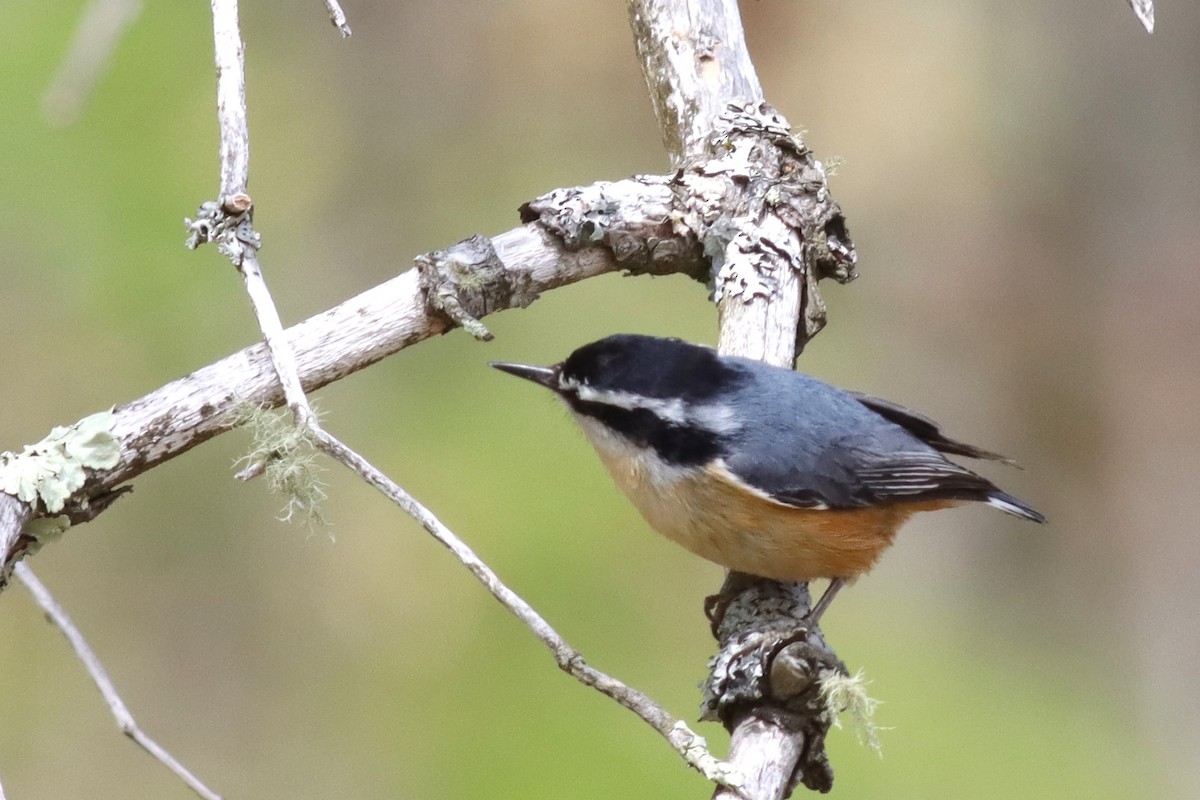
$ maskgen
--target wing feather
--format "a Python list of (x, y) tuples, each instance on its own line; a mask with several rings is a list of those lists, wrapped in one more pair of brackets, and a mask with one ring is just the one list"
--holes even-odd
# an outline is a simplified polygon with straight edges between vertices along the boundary
[(951, 439), (943, 434), (939, 425), (933, 420), (913, 410), (896, 403), (856, 391), (846, 391), (862, 404), (885, 419), (905, 429), (922, 441), (941, 452), (973, 458), (999, 461), (1014, 466), (1018, 466), (1014, 461), (1002, 455)]

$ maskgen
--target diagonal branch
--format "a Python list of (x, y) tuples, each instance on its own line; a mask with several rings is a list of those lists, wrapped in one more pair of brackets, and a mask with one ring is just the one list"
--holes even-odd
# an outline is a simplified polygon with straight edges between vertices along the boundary
[(1130, 5), (1138, 19), (1149, 34), (1153, 34), (1155, 25), (1155, 12), (1153, 0), (1128, 0)]
[[(25, 563), (16, 566), (16, 575), (30, 592), (50, 622), (62, 632), (109, 707), (110, 711), (120, 730), (178, 777), (198, 795), (206, 800), (221, 800), (220, 796), (206, 786), (154, 740), (142, 731), (120, 696), (100, 661), (70, 617)], [(0, 800), (4, 799), (0, 790)]]
[(431, 512), (397, 484), (344, 444), (318, 427), (313, 427), (312, 433), (319, 449), (350, 468), (418, 522), (427, 532), (448, 549), (499, 602), (531, 630), (536, 637), (551, 651), (558, 666), (584, 685), (594, 688), (633, 712), (660, 734), (687, 763), (706, 777), (738, 796), (742, 779), (739, 772), (710, 754), (704, 739), (696, 734), (681, 720), (671, 714), (646, 694), (588, 665), (583, 658), (533, 607), (501, 581), (499, 577), (478, 555)]
[[(605, 273), (631, 268), (645, 274), (703, 273), (702, 255), (691, 232), (671, 232), (661, 182), (632, 179), (614, 184), (597, 185), (594, 202), (602, 204), (610, 233), (566, 243), (539, 223), (530, 223), (489, 239), (477, 237), (427, 256), (454, 268), (446, 271), (473, 277), (458, 289), (415, 268), (284, 331), (284, 342), (295, 356), (301, 385), (306, 393), (345, 377), (426, 338), (452, 330), (457, 324), (431, 297), (443, 290), (461, 294), (467, 312), (476, 319), (507, 308), (527, 306), (544, 292)], [(119, 455), (111, 468), (88, 468), (86, 483), (68, 497), (62, 512), (0, 492), (0, 591), (6, 585), (13, 565), (43, 543), (26, 528), (29, 520), (61, 513), (75, 520), (87, 519), (97, 500), (111, 500), (112, 491), (134, 477), (230, 429), (230, 413), (242, 402), (273, 408), (285, 400), (265, 346), (258, 343), (113, 410), (110, 432)], [(596, 228), (573, 196), (562, 199), (561, 217), (574, 219), (577, 229)], [(620, 191), (621, 203), (605, 202)]]

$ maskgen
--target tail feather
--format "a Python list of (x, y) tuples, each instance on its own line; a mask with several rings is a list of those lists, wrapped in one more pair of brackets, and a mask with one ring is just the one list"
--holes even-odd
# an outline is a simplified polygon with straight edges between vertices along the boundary
[(1038, 523), (1045, 523), (1046, 519), (1044, 515), (1012, 496), (1004, 492), (997, 490), (988, 494), (986, 502), (990, 505), (1008, 513)]

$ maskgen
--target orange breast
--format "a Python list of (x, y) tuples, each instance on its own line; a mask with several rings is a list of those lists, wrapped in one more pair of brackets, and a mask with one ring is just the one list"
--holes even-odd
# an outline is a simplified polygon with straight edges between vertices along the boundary
[(897, 530), (913, 513), (956, 505), (951, 501), (937, 501), (848, 510), (817, 510), (793, 508), (747, 491), (733, 476), (717, 468), (690, 472), (648, 466), (642, 459), (615, 458), (601, 449), (600, 455), (616, 482), (653, 528), (696, 554), (728, 568), (767, 578), (801, 581), (819, 578), (852, 578), (870, 569), (884, 549), (892, 543)]

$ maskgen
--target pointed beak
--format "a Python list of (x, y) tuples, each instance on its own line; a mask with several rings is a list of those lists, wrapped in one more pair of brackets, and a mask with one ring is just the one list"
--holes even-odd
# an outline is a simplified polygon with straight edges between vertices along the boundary
[(491, 362), (491, 366), (504, 372), (533, 382), (557, 392), (561, 389), (558, 382), (559, 370), (558, 366), (550, 367), (544, 367), (502, 362)]

